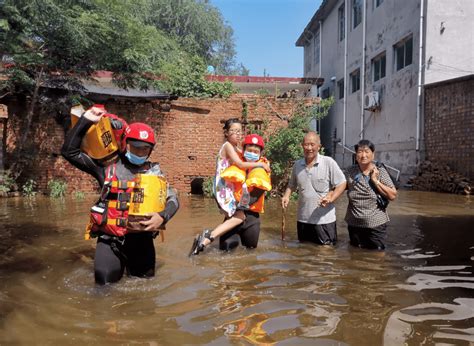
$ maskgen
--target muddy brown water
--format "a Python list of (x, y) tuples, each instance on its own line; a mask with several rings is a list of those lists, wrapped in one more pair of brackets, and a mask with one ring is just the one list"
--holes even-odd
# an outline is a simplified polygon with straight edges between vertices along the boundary
[(349, 247), (347, 231), (343, 218), (347, 201), (345, 196), (337, 201), (339, 242), (333, 249), (300, 243), (296, 240), (295, 219), (296, 205), (292, 204), (287, 216), (287, 241), (280, 240), (282, 214), (277, 200), (269, 201), (263, 218), (259, 247), (253, 250), (239, 249), (230, 253), (221, 253), (214, 247), (191, 260), (187, 256), (194, 235), (204, 227), (215, 226), (221, 219), (213, 201), (196, 196), (181, 196), (181, 209), (168, 226), (163, 244), (157, 237), (157, 276), (151, 279), (126, 278), (114, 285), (99, 287), (94, 286), (93, 269), (94, 241), (84, 241), (82, 232), (93, 197), (78, 202), (72, 199), (56, 200), (43, 197), (0, 199), (0, 344), (61, 344), (236, 345), (268, 344), (289, 345), (389, 345), (449, 344), (466, 345), (474, 343), (474, 206), (472, 197), (400, 190), (398, 200), (388, 207), (391, 218), (386, 255)]

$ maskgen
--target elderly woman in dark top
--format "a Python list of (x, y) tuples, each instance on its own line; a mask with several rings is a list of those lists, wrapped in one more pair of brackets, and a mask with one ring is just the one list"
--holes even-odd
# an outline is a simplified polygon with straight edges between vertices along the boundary
[(375, 149), (374, 144), (368, 140), (361, 140), (355, 145), (356, 157), (356, 164), (345, 171), (346, 175), (349, 201), (345, 219), (348, 225), (350, 240), (351, 245), (362, 248), (373, 249), (383, 251), (385, 247), (386, 230), (389, 219), (384, 202), (394, 200), (397, 195), (397, 191), (386, 169), (382, 166), (378, 166), (374, 163)]

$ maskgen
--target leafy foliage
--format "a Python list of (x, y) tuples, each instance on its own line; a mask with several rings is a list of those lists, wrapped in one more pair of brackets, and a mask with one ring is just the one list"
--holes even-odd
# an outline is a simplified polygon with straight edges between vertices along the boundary
[(226, 24), (219, 10), (208, 1), (184, 0), (143, 0), (134, 3), (135, 13), (140, 13), (145, 24), (152, 25), (161, 31), (166, 33), (180, 45), (184, 51), (193, 56), (195, 55), (201, 57), (205, 64), (214, 66), (217, 74), (232, 74), (236, 68), (234, 59), (236, 54), (232, 28)]
[(22, 188), (22, 192), (23, 196), (30, 197), (32, 197), (36, 195), (36, 191), (35, 190), (37, 185), (35, 181), (33, 179), (29, 179), (23, 184)]
[(15, 179), (11, 171), (7, 170), (4, 170), (0, 176), (0, 192), (9, 192), (14, 191), (16, 186)]
[(301, 145), (304, 135), (310, 128), (310, 121), (313, 119), (318, 120), (324, 118), (328, 113), (330, 108), (334, 102), (333, 97), (323, 100), (317, 105), (312, 105), (308, 106), (300, 103), (295, 112), (289, 119), (287, 127), (279, 129), (275, 133), (271, 134), (265, 148), (266, 155), (271, 162), (272, 172), (272, 178), (276, 187), (280, 190), (284, 188), (292, 167), (295, 161), (303, 156), (303, 150)]
[[(82, 91), (82, 80), (89, 78), (94, 71), (105, 70), (114, 72), (113, 80), (119, 87), (148, 89), (157, 85), (156, 76), (185, 67), (186, 72), (194, 69), (199, 60), (199, 65), (214, 64), (218, 73), (231, 72), (235, 53), (231, 28), (225, 24), (218, 10), (206, 2), (191, 0), (174, 1), (170, 0), (128, 0), (119, 2), (111, 0), (40, 0), (36, 1), (22, 0), (4, 0), (0, 5), (0, 28), (0, 52), (6, 55), (11, 64), (3, 73), (7, 75), (0, 88), (12, 93), (21, 92), (32, 94), (35, 86), (45, 85)], [(221, 88), (217, 83), (207, 83), (203, 78), (206, 70), (200, 66), (196, 94), (203, 94), (203, 89), (211, 89), (203, 95), (210, 96), (223, 94), (220, 89), (228, 89), (228, 85)], [(173, 87), (177, 84), (168, 83), (169, 91), (181, 91), (182, 87)], [(235, 67), (235, 71), (244, 69), (243, 65)]]
[(203, 193), (205, 197), (213, 197), (214, 195), (214, 191), (213, 187), (214, 181), (214, 177), (206, 177), (203, 182), (202, 189), (203, 189)]
[(67, 183), (63, 181), (59, 180), (51, 179), (53, 180), (48, 181), (49, 196), (53, 198), (61, 198), (65, 196), (67, 189)]
[(85, 197), (85, 193), (82, 191), (77, 190), (73, 192), (73, 198), (76, 200), (83, 200)]
[(178, 60), (171, 63), (165, 63), (163, 66), (162, 73), (163, 79), (157, 83), (164, 89), (173, 94), (182, 96), (202, 98), (209, 97), (228, 97), (236, 92), (236, 91), (231, 82), (209, 82), (204, 77), (206, 67), (200, 58), (195, 57), (188, 61), (183, 58), (179, 58)]

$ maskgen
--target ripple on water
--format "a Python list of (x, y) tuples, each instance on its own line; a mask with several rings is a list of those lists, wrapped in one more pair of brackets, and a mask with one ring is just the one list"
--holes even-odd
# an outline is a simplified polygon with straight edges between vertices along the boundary
[[(454, 304), (444, 303), (423, 303), (404, 308), (395, 312), (390, 316), (385, 329), (384, 338), (384, 344), (414, 344), (418, 341), (423, 341), (426, 343), (436, 343), (441, 342), (445, 339), (452, 340), (462, 340), (472, 342), (474, 341), (474, 329), (471, 325), (471, 322), (474, 317), (474, 299), (470, 298), (457, 298), (453, 300)], [(420, 329), (423, 329), (423, 340), (420, 339)]]

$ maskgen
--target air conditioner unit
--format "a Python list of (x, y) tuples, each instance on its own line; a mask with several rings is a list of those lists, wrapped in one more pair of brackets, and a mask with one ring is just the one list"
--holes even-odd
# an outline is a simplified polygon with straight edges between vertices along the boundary
[(380, 105), (379, 94), (377, 91), (373, 91), (366, 94), (364, 100), (364, 109), (368, 110), (373, 111), (380, 109)]

